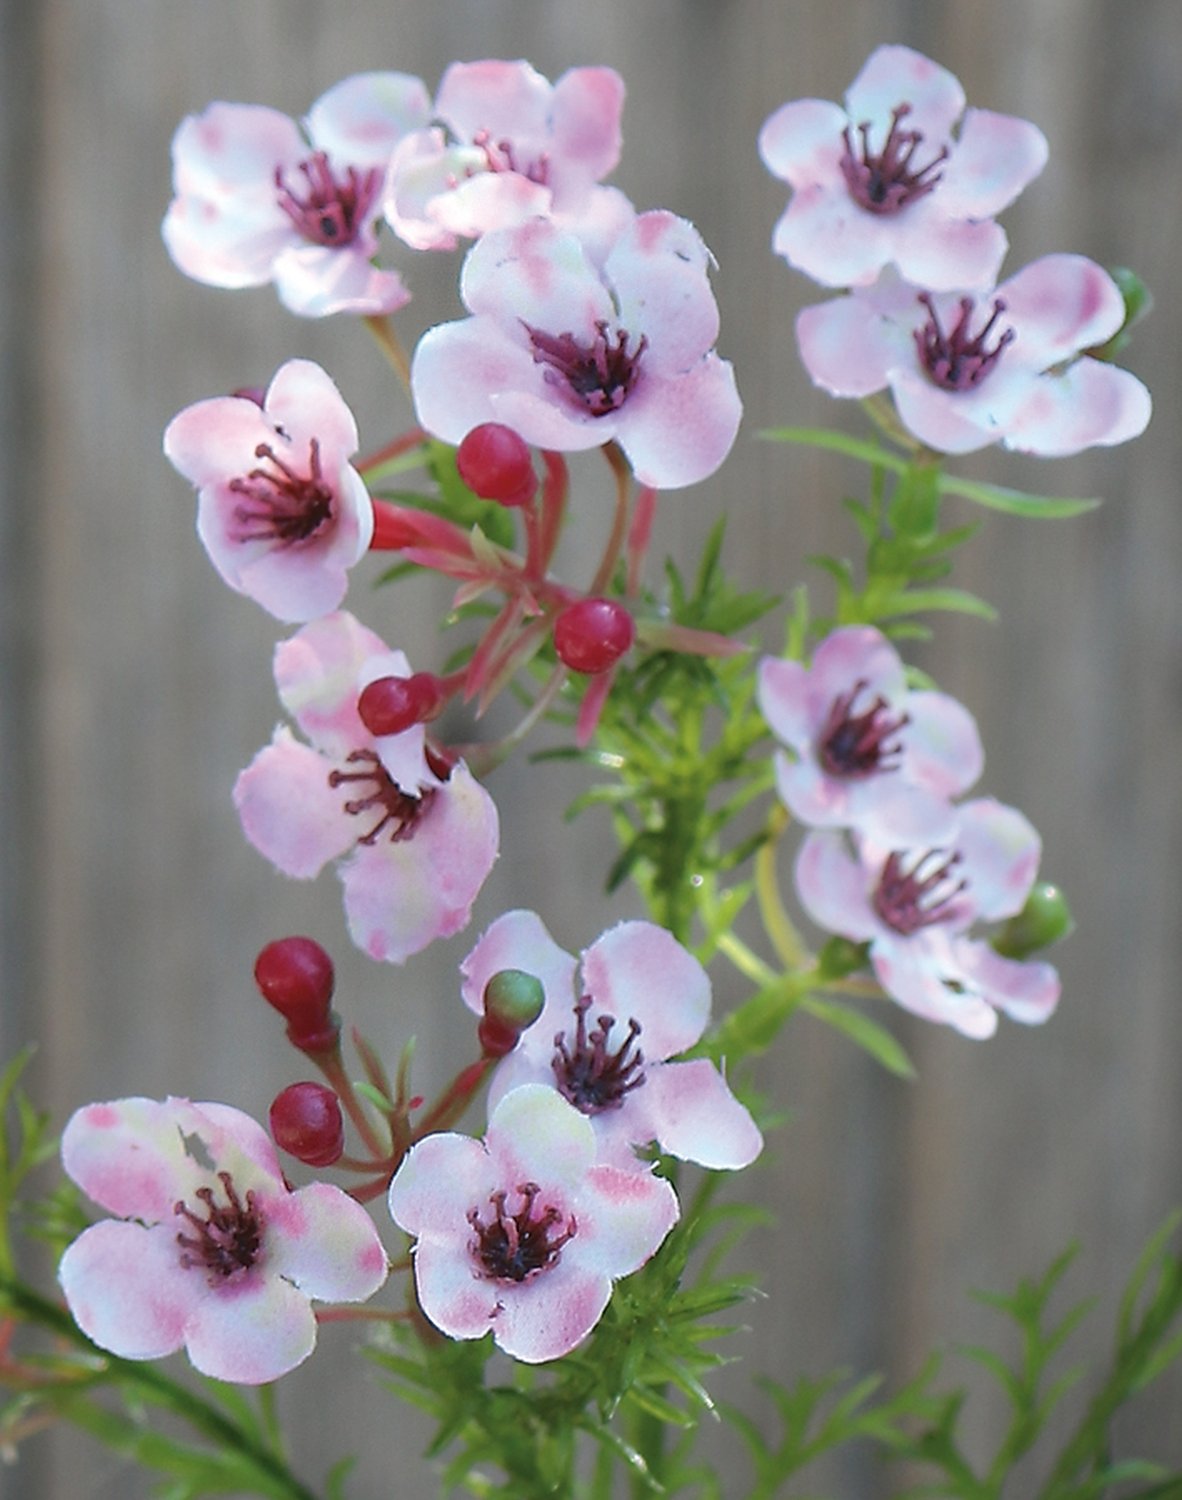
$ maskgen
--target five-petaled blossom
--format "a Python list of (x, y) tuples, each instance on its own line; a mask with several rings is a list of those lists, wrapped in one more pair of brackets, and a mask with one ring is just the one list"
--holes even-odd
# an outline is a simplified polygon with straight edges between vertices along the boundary
[(357, 424), (333, 382), (317, 364), (293, 359), (278, 369), (261, 405), (244, 396), (210, 398), (186, 408), (167, 426), (163, 452), (198, 489), (197, 531), (215, 567), (227, 583), (285, 622), (304, 622), (335, 609), (347, 592), (347, 570), (365, 554), (374, 530), (373, 504), (359, 475), (347, 462), (358, 446)]
[(994, 290), (969, 297), (924, 292), (887, 273), (873, 286), (804, 310), (796, 320), (801, 357), (813, 381), (835, 396), (863, 398), (889, 387), (901, 422), (926, 446), (945, 453), (964, 453), (1001, 441), (1006, 448), (1050, 457), (1071, 454), (1091, 446), (1119, 444), (1141, 434), (1148, 422), (1152, 404), (1146, 387), (1131, 373), (1085, 354), (1108, 341), (1124, 323), (1125, 305), (1115, 282), (1099, 266), (1082, 256), (1055, 253), (1031, 263)]
[(738, 1169), (751, 1163), (762, 1149), (762, 1137), (754, 1122), (710, 1060), (669, 1061), (698, 1042), (710, 1017), (711, 983), (700, 963), (664, 929), (645, 921), (626, 921), (605, 932), (577, 960), (557, 945), (535, 912), (520, 910), (504, 914), (489, 927), (462, 965), (464, 1003), (480, 1015), (485, 984), (499, 970), (514, 969), (533, 974), (542, 984), (546, 1002), (536, 1022), (523, 1032), (515, 1049), (501, 1061), (490, 1085), (490, 1106), (524, 1083), (543, 1083), (556, 1090), (591, 1121), (602, 1160), (636, 1168), (635, 1148), (655, 1142), (667, 1153), (716, 1169)]
[(949, 290), (987, 285), (995, 279), (1006, 249), (1006, 235), (993, 220), (1043, 168), (1049, 154), (1045, 138), (1033, 123), (983, 110), (965, 110), (965, 96), (957, 79), (938, 64), (904, 46), (882, 46), (873, 53), (846, 94), (846, 107), (813, 98), (783, 104), (765, 123), (759, 136), (759, 152), (770, 171), (790, 184), (794, 193), (773, 234), (773, 250), (825, 287), (869, 285), (887, 265), (895, 264), (903, 276), (931, 289)]
[(415, 350), (411, 385), (420, 424), (447, 442), (459, 443), (472, 428), (492, 420), (507, 425), (532, 444), (555, 451), (583, 450), (617, 441), (641, 483), (660, 489), (686, 486), (708, 476), (723, 462), (735, 438), (742, 411), (731, 366), (712, 351), (720, 319), (706, 273), (711, 256), (694, 227), (668, 212), (654, 211), (637, 216), (618, 238), (599, 272), (578, 239), (543, 219), (485, 235), (466, 256), (461, 279), (462, 298), (472, 317), (429, 329)]
[(428, 745), (421, 722), (399, 733), (374, 737), (361, 721), (356, 703), (363, 689), (378, 678), (410, 676), (407, 660), (343, 610), (311, 623), (276, 649), (274, 668), (281, 701), (312, 744), (304, 745), (282, 726), (237, 779), (233, 795), (246, 838), (282, 871), (295, 878), (313, 878), (330, 859), (339, 859), (348, 926), (354, 942), (374, 959), (400, 963), (438, 938), (452, 935), (467, 923), (473, 903), (497, 856), (498, 820), (494, 802), (461, 761), (453, 762)]
[(471, 238), (542, 215), (595, 239), (624, 226), (634, 211), (619, 190), (597, 186), (619, 161), (624, 84), (618, 73), (607, 67), (571, 68), (553, 85), (525, 61), (488, 60), (453, 63), (445, 72), (434, 104), (434, 117), (445, 125), (453, 141), (438, 127), (412, 132), (394, 153), (385, 205), (386, 220), (399, 237), (416, 249), (452, 249), (460, 238)]
[(387, 1259), (375, 1227), (361, 1206), (336, 1186), (317, 1182), (293, 1191), (286, 1184), (272, 1143), (256, 1121), (226, 1104), (130, 1098), (85, 1106), (70, 1119), (62, 1139), (64, 1170), (92, 1199), (117, 1218), (94, 1223), (64, 1252), (58, 1274), (71, 1312), (81, 1330), (102, 1348), (127, 1359), (157, 1359), (185, 1347), (194, 1367), (210, 1377), (246, 1385), (272, 1381), (302, 1362), (314, 1348), (317, 1323), (309, 1300), (359, 1302), (373, 1295), (386, 1279)]
[(453, 1339), (475, 1339), (489, 1332), (502, 1349), (523, 1362), (538, 1363), (564, 1356), (592, 1331), (608, 1303), (613, 1281), (636, 1270), (653, 1255), (679, 1217), (677, 1199), (669, 1183), (648, 1173), (597, 1162), (594, 1132), (586, 1119), (552, 1089), (534, 1083), (508, 1093), (493, 1111), (484, 1142), (456, 1133), (429, 1134), (411, 1149), (392, 1182), (388, 1201), (394, 1221), (415, 1237), (414, 1272), (420, 1306), (431, 1322)]
[(904, 665), (888, 639), (872, 626), (848, 626), (832, 632), (816, 649), (810, 668), (796, 661), (767, 657), (760, 663), (758, 683), (759, 706), (773, 731), (794, 753), (792, 759), (781, 750), (776, 757), (777, 785), (784, 801), (798, 821), (813, 827), (852, 827), (884, 837), (907, 838), (909, 829), (928, 827), (932, 798), (949, 799), (963, 793), (977, 780), (983, 765), (983, 752), (974, 719), (960, 703), (942, 692), (908, 690)]
[(423, 81), (394, 71), (355, 75), (338, 83), (313, 105), (301, 128), (293, 119), (266, 106), (217, 102), (183, 121), (173, 140), (174, 198), (163, 224), (164, 240), (174, 261), (190, 278), (219, 287), (238, 288), (274, 282), (281, 301), (295, 314), (318, 317), (338, 312), (382, 315), (405, 305), (410, 296), (397, 273), (373, 266), (389, 161), (403, 136), (428, 124), (431, 103)]
[(871, 963), (880, 985), (904, 1008), (928, 1020), (944, 1023), (973, 1038), (989, 1037), (996, 1030), (998, 1010), (1028, 1025), (1046, 1021), (1058, 1003), (1059, 981), (1054, 967), (1042, 962), (1021, 962), (999, 956), (987, 942), (966, 936), (974, 922), (996, 922), (1022, 910), (1036, 878), (1041, 847), (1037, 833), (1021, 813), (992, 799), (978, 799), (955, 808), (956, 824), (950, 831), (942, 817), (934, 817), (930, 839), (916, 837), (905, 847), (855, 834), (853, 848), (837, 830), (814, 831), (805, 839), (796, 862), (796, 887), (806, 911), (822, 928), (868, 946)]

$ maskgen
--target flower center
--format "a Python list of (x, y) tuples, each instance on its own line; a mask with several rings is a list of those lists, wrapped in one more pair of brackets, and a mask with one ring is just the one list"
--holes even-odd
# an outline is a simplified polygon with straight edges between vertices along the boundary
[(888, 758), (900, 755), (903, 749), (897, 740), (893, 743), (887, 742), (911, 721), (907, 713), (892, 719), (887, 701), (880, 694), (861, 712), (855, 713), (852, 706), (869, 685), (864, 678), (855, 683), (851, 691), (835, 698), (821, 732), (819, 747), (819, 759), (824, 770), (830, 775), (858, 779), (897, 769), (897, 761), (888, 762)]
[(336, 789), (349, 783), (370, 784), (373, 788), (368, 794), (345, 802), (344, 811), (352, 815), (375, 813), (378, 820), (371, 829), (357, 840), (359, 844), (373, 846), (383, 831), (391, 824), (390, 842), (398, 842), (412, 838), (419, 822), (431, 805), (436, 795), (436, 788), (426, 788), (417, 796), (403, 791), (386, 770), (376, 752), (370, 749), (359, 749), (346, 756), (347, 763), (360, 768), (352, 771), (332, 770), (328, 777), (329, 787)]
[(900, 123), (911, 111), (911, 104), (904, 102), (892, 111), (891, 122), (881, 151), (874, 153), (869, 140), (870, 121), (859, 123), (860, 155), (856, 155), (850, 128), (846, 126), (843, 132), (845, 149), (839, 163), (851, 196), (861, 207), (876, 215), (893, 215), (910, 203), (932, 191), (944, 176), (937, 168), (950, 156), (946, 146), (921, 168), (914, 165), (914, 158), (923, 138), (921, 132), (900, 129)]
[(342, 177), (335, 177), (325, 152), (318, 151), (297, 166), (305, 181), (301, 190), (293, 189), (284, 179), (282, 169), (276, 166), (274, 177), (279, 205), (306, 240), (319, 245), (336, 248), (351, 244), (362, 230), (382, 186), (382, 172), (376, 167), (364, 170), (349, 165)]
[(954, 869), (961, 861), (961, 855), (956, 851), (945, 857), (942, 851), (933, 849), (925, 852), (908, 868), (904, 867), (902, 854), (893, 851), (885, 862), (872, 900), (876, 912), (889, 927), (904, 936), (909, 936), (918, 930), (953, 917), (955, 898), (967, 888), (967, 880), (955, 880)]
[(549, 177), (549, 155), (544, 152), (531, 161), (518, 161), (513, 143), (506, 138), (495, 142), (488, 128), (482, 128), (476, 132), (472, 139), (472, 144), (484, 153), (488, 171), (494, 173), (513, 172), (539, 185), (546, 185)]
[(489, 1222), (482, 1221), (478, 1208), (471, 1209), (466, 1217), (477, 1235), (469, 1245), (480, 1274), (485, 1279), (521, 1283), (534, 1278), (559, 1260), (562, 1247), (577, 1234), (577, 1223), (573, 1214), (565, 1216), (553, 1206), (538, 1208), (537, 1203), (541, 1190), (537, 1183), (526, 1182), (515, 1188), (522, 1204), (513, 1214), (507, 1208), (508, 1192), (499, 1189), (490, 1196), (493, 1214)]
[(178, 1233), (175, 1238), (182, 1251), (180, 1261), (183, 1268), (200, 1267), (207, 1271), (209, 1284), (216, 1287), (230, 1277), (253, 1266), (261, 1254), (263, 1221), (253, 1190), (247, 1192), (244, 1203), (237, 1195), (230, 1172), (222, 1171), (217, 1174), (226, 1198), (224, 1207), (215, 1203), (214, 1189), (207, 1187), (196, 1190), (196, 1197), (204, 1206), (204, 1213), (192, 1210), (181, 1200), (174, 1205), (174, 1213), (187, 1221), (194, 1234)]
[(978, 333), (970, 338), (969, 323), (974, 311), (974, 300), (967, 296), (960, 299), (960, 316), (948, 333), (942, 331), (931, 294), (919, 293), (918, 301), (928, 309), (929, 317), (925, 324), (913, 332), (920, 362), (934, 384), (945, 390), (960, 392), (974, 388), (991, 372), (1004, 350), (1017, 337), (1012, 326), (1002, 331), (992, 349), (984, 347), (1006, 305), (1001, 297), (994, 300), (992, 314)]
[(609, 338), (607, 321), (598, 321), (596, 336), (590, 342), (580, 342), (570, 331), (554, 336), (526, 325), (535, 362), (546, 365), (545, 377), (549, 383), (566, 386), (579, 405), (594, 418), (608, 415), (622, 406), (636, 381), (639, 361), (648, 343), (647, 336), (642, 335), (634, 351), (628, 352), (629, 333), (616, 330), (614, 345)]
[(635, 1044), (642, 1028), (635, 1019), (629, 1019), (627, 1035), (614, 1052), (608, 1050), (608, 1040), (616, 1018), (601, 1014), (594, 1029), (588, 1034), (586, 1017), (593, 998), (586, 994), (574, 1004), (576, 1026), (573, 1046), (568, 1049), (565, 1032), (557, 1033), (554, 1040), (555, 1050), (551, 1063), (559, 1092), (582, 1113), (590, 1115), (621, 1108), (626, 1093), (644, 1083), (643, 1053)]
[(333, 496), (323, 479), (318, 439), (310, 441), (308, 475), (301, 475), (284, 462), (269, 444), (259, 444), (255, 450), (256, 458), (265, 459), (271, 468), (259, 467), (229, 481), (229, 490), (243, 497), (243, 502), (235, 507), (233, 517), (236, 527), (234, 538), (237, 542), (272, 541), (284, 546), (300, 543), (314, 535), (332, 516)]

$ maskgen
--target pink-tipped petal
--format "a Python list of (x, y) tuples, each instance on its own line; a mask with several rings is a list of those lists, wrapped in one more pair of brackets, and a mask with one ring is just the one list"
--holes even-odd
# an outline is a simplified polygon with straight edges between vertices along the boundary
[(202, 1118), (184, 1101), (160, 1101), (137, 1097), (88, 1105), (74, 1112), (63, 1133), (61, 1150), (64, 1171), (91, 1199), (112, 1214), (153, 1222), (171, 1219), (175, 1202), (206, 1180), (197, 1159), (185, 1150), (185, 1136), (199, 1132)]
[(676, 489), (700, 482), (720, 468), (734, 444), (743, 412), (732, 365), (711, 352), (683, 374), (662, 380), (642, 379), (617, 420), (615, 436), (628, 457), (638, 482), (659, 489)]
[(86, 1229), (65, 1251), (58, 1268), (58, 1277), (73, 1318), (81, 1330), (99, 1346), (126, 1359), (156, 1359), (174, 1352), (182, 1346), (195, 1299), (201, 1295), (201, 1273), (181, 1268), (174, 1222), (148, 1227), (135, 1223), (106, 1219)]
[(867, 875), (858, 861), (848, 850), (842, 836), (832, 831), (811, 832), (802, 843), (795, 866), (795, 883), (801, 902), (811, 919), (825, 930), (842, 935), (855, 942), (864, 942), (877, 936), (882, 930), (881, 923), (870, 906)]
[(680, 1063), (658, 1064), (647, 1069), (644, 1087), (646, 1111), (659, 1127), (655, 1137), (665, 1152), (715, 1170), (737, 1170), (750, 1164), (759, 1155), (763, 1144), (762, 1136), (746, 1108), (735, 1099), (720, 1072), (709, 1061), (703, 1059)]
[(526, 910), (515, 910), (504, 914), (491, 924), (461, 964), (461, 993), (465, 1004), (477, 1015), (483, 1014), (483, 991), (492, 975), (506, 969), (517, 969), (534, 975), (542, 983), (548, 1008), (566, 1013), (573, 1002), (576, 959), (558, 946), (537, 914)]
[(961, 854), (975, 913), (982, 921), (998, 920), (1016, 914), (1024, 905), (1037, 874), (1041, 853), (1041, 841), (1037, 832), (1022, 813), (991, 798), (981, 798), (963, 805), (958, 810), (957, 848)]
[(712, 258), (697, 230), (687, 221), (667, 212), (654, 211), (638, 215), (619, 238), (604, 264), (604, 273), (616, 293), (620, 325), (623, 329), (644, 328), (652, 346), (645, 356), (645, 363), (665, 374), (679, 374), (694, 367), (716, 342), (719, 329), (719, 312), (706, 275)]
[(1052, 254), (1031, 262), (998, 288), (998, 295), (1005, 300), (1005, 319), (1014, 325), (1018, 334), (1012, 353), (1026, 365), (1042, 371), (1088, 348), (1106, 342), (1122, 325), (1125, 313), (1123, 300), (1114, 280), (1099, 266), (1082, 255)]
[(975, 719), (963, 705), (946, 694), (930, 691), (912, 691), (907, 698), (907, 711), (910, 721), (903, 732), (908, 764), (908, 773), (937, 796), (951, 798), (964, 792), (976, 782), (984, 768), (984, 753)]
[(619, 162), (622, 142), (621, 119), (625, 93), (624, 81), (614, 69), (603, 67), (579, 67), (568, 70), (555, 82), (550, 112), (551, 152), (563, 197), (570, 197), (570, 188), (580, 189), (607, 176)]
[(611, 1278), (605, 1273), (586, 1267), (566, 1248), (559, 1263), (551, 1267), (535, 1281), (510, 1291), (499, 1305), (491, 1325), (496, 1343), (507, 1353), (524, 1363), (535, 1364), (557, 1359), (576, 1347), (595, 1328), (611, 1296)]
[(386, 669), (383, 675), (408, 676), (410, 666), (402, 652), (391, 652), (381, 639), (347, 611), (339, 611), (312, 622), (277, 646), (274, 655), (274, 674), (281, 702), (313, 744), (330, 756), (342, 757), (372, 740), (357, 711), (360, 672), (368, 662), (380, 660)]
[(1062, 372), (1044, 375), (1004, 436), (1005, 447), (1048, 457), (1071, 455), (1091, 446), (1111, 446), (1133, 439), (1146, 429), (1152, 412), (1152, 397), (1142, 382), (1126, 370), (1084, 357)]
[(1014, 1020), (1027, 1025), (1043, 1024), (1053, 1013), (1059, 1000), (1060, 982), (1056, 969), (1044, 962), (1021, 962), (1001, 957), (988, 944), (963, 940), (957, 946), (957, 952), (965, 979), (980, 990), (992, 1004)]
[(244, 476), (258, 462), (255, 452), (257, 445), (276, 443), (274, 426), (254, 401), (233, 397), (215, 397), (198, 402), (184, 409), (169, 424), (164, 433), (163, 448), (165, 455), (177, 470), (198, 488), (219, 484), (231, 478)]
[(385, 166), (403, 137), (426, 127), (431, 117), (431, 101), (425, 85), (419, 78), (399, 72), (387, 71), (353, 75), (339, 82), (318, 98), (306, 117), (307, 130), (316, 147), (341, 160), (359, 166)]
[(269, 1383), (292, 1370), (312, 1353), (316, 1338), (316, 1320), (307, 1296), (282, 1278), (248, 1273), (235, 1277), (229, 1287), (213, 1289), (196, 1276), (204, 1292), (192, 1310), (186, 1326), (185, 1341), (190, 1360), (199, 1372), (218, 1380), (251, 1385)]
[(593, 1130), (587, 1119), (550, 1086), (538, 1083), (524, 1085), (505, 1095), (491, 1114), (487, 1136), (488, 1151), (497, 1164), (501, 1182), (538, 1181), (548, 1188), (572, 1191), (595, 1161), (596, 1150)]
[(850, 120), (856, 125), (867, 119), (881, 127), (889, 123), (891, 112), (904, 101), (911, 106), (905, 125), (924, 134), (926, 144), (938, 149), (964, 111), (965, 97), (959, 81), (948, 70), (914, 50), (900, 45), (883, 45), (871, 54), (847, 92), (846, 101)]
[(335, 1185), (314, 1183), (269, 1202), (266, 1218), (268, 1239), (268, 1267), (300, 1289), (306, 1297), (332, 1302), (356, 1302), (368, 1299), (383, 1285), (387, 1274), (387, 1258), (375, 1227), (364, 1208)]
[(610, 1164), (598, 1164), (588, 1173), (583, 1196), (586, 1232), (579, 1256), (615, 1278), (632, 1273), (652, 1256), (679, 1219), (679, 1206), (672, 1184), (646, 1170), (625, 1170)]
[(820, 181), (830, 180), (835, 176), (844, 147), (843, 132), (848, 122), (845, 111), (835, 103), (814, 99), (801, 99), (784, 104), (769, 117), (761, 129), (758, 139), (759, 154), (770, 171), (798, 190)]
[(497, 1185), (496, 1170), (480, 1141), (457, 1133), (439, 1133), (426, 1136), (412, 1147), (393, 1178), (389, 1193), (389, 1210), (395, 1222), (409, 1234), (431, 1237), (457, 1232), (456, 1225), (465, 1225), (469, 1209), (484, 1204)]
[(362, 241), (346, 250), (303, 244), (282, 251), (274, 260), (273, 277), (280, 300), (292, 313), (308, 317), (323, 317), (342, 312), (358, 315), (380, 315), (394, 312), (409, 303), (411, 295), (397, 272), (374, 267), (369, 259), (374, 247)]
[(603, 933), (582, 956), (582, 988), (592, 996), (592, 1017), (604, 1010), (623, 1023), (635, 1018), (643, 1027), (641, 1046), (648, 1059), (663, 1059), (675, 1055), (698, 1042), (710, 1015), (711, 989), (709, 978), (699, 962), (666, 930), (646, 921), (623, 922)]
[(893, 257), (893, 239), (890, 224), (864, 212), (842, 187), (818, 182), (796, 192), (774, 229), (772, 246), (775, 253), (783, 256), (791, 265), (826, 287), (869, 286)]
[(860, 299), (852, 295), (803, 309), (796, 319), (796, 335), (802, 361), (813, 383), (837, 397), (862, 399), (884, 388), (891, 370), (909, 355), (902, 333), (897, 324), (880, 316)]
[(986, 219), (1004, 210), (1043, 169), (1050, 153), (1046, 137), (1032, 122), (982, 109), (969, 109), (964, 116), (953, 157), (944, 165), (939, 199), (947, 211), (976, 219)]
[(414, 1269), (417, 1294), (423, 1313), (441, 1332), (454, 1339), (475, 1339), (496, 1328), (496, 1320), (500, 1306), (499, 1283), (481, 1277), (466, 1245), (457, 1245), (454, 1232), (440, 1240), (427, 1233), (418, 1242), (414, 1251)]
[(997, 1027), (997, 1013), (978, 991), (965, 985), (963, 968), (956, 956), (947, 935), (936, 929), (928, 928), (917, 938), (877, 942), (871, 954), (874, 971), (884, 989), (904, 1008), (925, 1020), (947, 1025), (973, 1039), (984, 1039), (993, 1035)]
[(287, 728), (278, 728), (271, 744), (260, 751), (235, 782), (234, 801), (247, 840), (284, 873), (294, 878), (309, 879), (317, 875), (327, 862), (348, 850), (359, 836), (353, 820), (343, 812), (344, 793), (329, 786), (328, 775), (332, 765), (315, 751), (295, 741)]

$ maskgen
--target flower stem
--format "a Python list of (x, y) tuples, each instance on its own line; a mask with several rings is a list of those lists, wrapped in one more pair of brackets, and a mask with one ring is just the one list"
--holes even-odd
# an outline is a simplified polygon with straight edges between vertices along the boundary
[(601, 449), (616, 479), (616, 502), (612, 528), (605, 551), (588, 591), (591, 596), (601, 595), (610, 583), (627, 531), (631, 478), (631, 471), (621, 450), (615, 442), (609, 442)]
[(366, 315), (363, 320), (409, 394), (410, 388), (410, 364), (407, 356), (389, 318), (383, 315)]
[(769, 837), (757, 852), (755, 860), (755, 885), (757, 901), (765, 930), (777, 955), (787, 970), (799, 970), (811, 960), (782, 902), (776, 872), (776, 855), (778, 842), (788, 824), (788, 813), (778, 805), (771, 813), (768, 822)]

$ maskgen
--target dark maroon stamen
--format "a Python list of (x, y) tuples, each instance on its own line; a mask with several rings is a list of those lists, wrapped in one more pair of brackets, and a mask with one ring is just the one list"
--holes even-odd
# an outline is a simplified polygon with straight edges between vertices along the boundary
[(633, 353), (627, 351), (630, 335), (622, 330), (616, 330), (614, 346), (609, 340), (607, 321), (598, 321), (596, 337), (589, 343), (580, 342), (570, 331), (554, 336), (525, 325), (532, 345), (534, 362), (547, 365), (546, 379), (553, 384), (566, 386), (579, 405), (595, 418), (607, 415), (622, 407), (636, 380), (639, 361), (648, 343), (647, 336), (642, 335)]
[(302, 476), (281, 458), (270, 444), (259, 444), (255, 449), (256, 458), (267, 460), (272, 469), (259, 467), (229, 481), (228, 490), (244, 497), (244, 503), (235, 506), (233, 517), (236, 527), (233, 540), (240, 542), (271, 541), (283, 546), (298, 544), (315, 534), (332, 516), (334, 497), (321, 475), (319, 440), (312, 438), (309, 448), (309, 473)]
[(345, 812), (354, 815), (372, 811), (378, 813), (378, 821), (357, 843), (372, 846), (386, 827), (391, 824), (390, 841), (396, 842), (412, 838), (419, 822), (431, 805), (436, 795), (436, 788), (426, 788), (416, 795), (404, 792), (385, 769), (375, 751), (368, 749), (358, 749), (346, 758), (348, 764), (365, 767), (351, 772), (333, 769), (328, 776), (329, 786), (334, 789), (349, 783), (371, 783), (374, 789), (368, 795), (347, 801), (344, 805)]
[(494, 142), (490, 130), (483, 128), (473, 136), (472, 144), (484, 153), (488, 171), (494, 173), (513, 172), (539, 185), (546, 185), (549, 175), (549, 155), (544, 152), (534, 160), (527, 162), (519, 162), (512, 142), (506, 139)]
[(320, 245), (336, 248), (352, 243), (363, 228), (382, 186), (383, 174), (377, 167), (361, 170), (350, 165), (341, 178), (335, 177), (325, 152), (318, 151), (297, 166), (306, 181), (302, 197), (284, 181), (282, 168), (276, 167), (274, 177), (280, 207), (307, 240)]
[(207, 1271), (210, 1286), (217, 1286), (231, 1276), (254, 1265), (260, 1256), (263, 1221), (252, 1190), (247, 1192), (245, 1203), (238, 1197), (229, 1172), (223, 1170), (217, 1174), (227, 1200), (223, 1207), (214, 1202), (214, 1189), (207, 1187), (198, 1189), (195, 1196), (204, 1204), (204, 1215), (192, 1210), (181, 1200), (174, 1205), (174, 1213), (187, 1221), (196, 1234), (177, 1233), (176, 1240), (182, 1251), (180, 1261), (183, 1268), (200, 1267)]
[(1000, 333), (992, 350), (984, 347), (1006, 305), (1003, 299), (995, 298), (991, 316), (976, 336), (969, 337), (969, 323), (974, 311), (974, 300), (967, 296), (959, 299), (960, 317), (946, 335), (941, 328), (931, 295), (925, 292), (918, 295), (918, 301), (928, 309), (929, 318), (922, 328), (913, 331), (920, 362), (931, 380), (942, 389), (959, 392), (974, 388), (991, 372), (1004, 350), (1017, 336), (1011, 326)]
[(601, 1014), (595, 1028), (588, 1034), (586, 1016), (593, 998), (586, 994), (575, 1003), (576, 1030), (573, 1047), (568, 1050), (565, 1031), (555, 1034), (552, 1066), (559, 1092), (582, 1112), (589, 1115), (620, 1108), (627, 1092), (644, 1084), (643, 1053), (635, 1043), (643, 1028), (635, 1019), (629, 1019), (627, 1035), (614, 1052), (608, 1052), (607, 1043), (616, 1018)]
[(961, 855), (955, 851), (945, 858), (942, 851), (933, 849), (923, 853), (907, 870), (903, 863), (904, 855), (893, 851), (885, 861), (873, 899), (874, 908), (884, 922), (903, 936), (909, 936), (919, 929), (948, 919), (955, 915), (955, 898), (968, 887), (966, 879), (954, 880), (954, 869), (961, 861)]
[(523, 1205), (513, 1214), (507, 1210), (507, 1191), (499, 1190), (489, 1197), (495, 1213), (489, 1223), (482, 1222), (479, 1209), (471, 1209), (466, 1218), (477, 1234), (470, 1246), (481, 1276), (490, 1280), (504, 1280), (519, 1283), (532, 1279), (557, 1262), (562, 1248), (578, 1232), (574, 1214), (565, 1216), (551, 1205), (534, 1212), (541, 1190), (537, 1183), (525, 1182), (516, 1188)]
[(889, 760), (902, 754), (900, 742), (887, 743), (911, 721), (906, 712), (893, 719), (886, 699), (879, 695), (861, 712), (855, 713), (852, 706), (869, 685), (865, 679), (860, 679), (847, 694), (838, 695), (834, 700), (820, 735), (818, 753), (822, 767), (830, 775), (855, 779), (897, 769), (897, 761)]
[(845, 149), (839, 163), (851, 196), (862, 207), (875, 215), (893, 215), (910, 203), (932, 191), (944, 176), (937, 168), (950, 156), (946, 146), (923, 167), (913, 167), (914, 156), (923, 138), (921, 132), (900, 129), (899, 124), (912, 110), (906, 101), (892, 111), (891, 123), (881, 150), (873, 153), (869, 140), (870, 122), (862, 122), (858, 127), (861, 144), (860, 156), (856, 155), (849, 126), (843, 130)]

